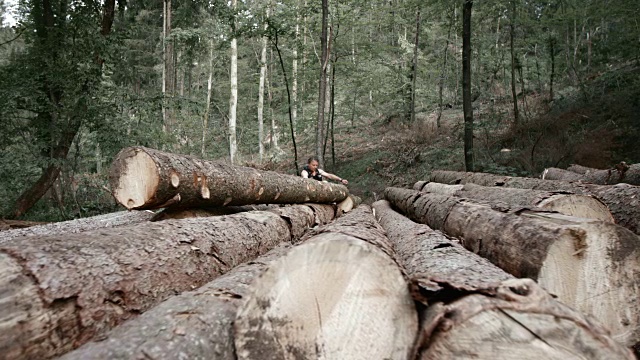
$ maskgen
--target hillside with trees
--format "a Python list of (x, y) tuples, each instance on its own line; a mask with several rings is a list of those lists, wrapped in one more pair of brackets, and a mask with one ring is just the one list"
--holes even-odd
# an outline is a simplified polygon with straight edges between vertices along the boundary
[(83, 1), (55, 0), (0, 0), (0, 188), (2, 217), (41, 221), (67, 220), (120, 210), (108, 184), (108, 169), (116, 154), (127, 146), (139, 146), (290, 174), (298, 173), (308, 157), (318, 155), (322, 168), (349, 180), (349, 190), (369, 203), (380, 198), (386, 186), (410, 187), (436, 169), (477, 171), (514, 176), (538, 176), (547, 167), (565, 168), (572, 163), (605, 170), (622, 161), (639, 164), (640, 108), (640, 3), (632, 1), (469, 1), (414, 0), (366, 1), (252, 0), (248, 1), (122, 0)]

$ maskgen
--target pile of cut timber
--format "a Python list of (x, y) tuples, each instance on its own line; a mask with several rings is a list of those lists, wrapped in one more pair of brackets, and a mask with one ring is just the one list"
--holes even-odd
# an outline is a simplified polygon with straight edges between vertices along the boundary
[(622, 183), (633, 185), (640, 185), (640, 164), (634, 164), (628, 165), (623, 162), (610, 169), (603, 170), (591, 168), (578, 165), (572, 165), (565, 170), (556, 168), (549, 168), (545, 169), (542, 175), (542, 179), (555, 180), (580, 181), (594, 184), (607, 185)]
[[(463, 358), (508, 359), (634, 359), (628, 346), (637, 324), (637, 306), (627, 299), (637, 296), (634, 286), (619, 286), (635, 275), (638, 257), (631, 251), (623, 258), (635, 235), (614, 225), (604, 205), (592, 197), (550, 192), (525, 196), (513, 208), (489, 196), (479, 200), (483, 205), (449, 195), (428, 194), (406, 189), (387, 189), (387, 201), (359, 206), (359, 199), (348, 193), (347, 187), (137, 147), (124, 149), (114, 161), (110, 176), (115, 198), (135, 214), (128, 225), (115, 221), (89, 228), (61, 226), (49, 233), (0, 237), (0, 358), (23, 359), (61, 357), (65, 359), (452, 359)], [(482, 257), (500, 250), (501, 237), (491, 237), (483, 228), (496, 227), (517, 229), (518, 222), (528, 223), (523, 232), (540, 231), (539, 243), (519, 236), (522, 244), (502, 245), (511, 268)], [(594, 285), (597, 291), (610, 290), (613, 294), (599, 297), (600, 307), (594, 301), (578, 302), (592, 295), (576, 268), (586, 271), (588, 262), (599, 273)], [(433, 227), (464, 239), (464, 247), (443, 233), (409, 220), (434, 215)], [(567, 272), (576, 284), (563, 288), (558, 275)], [(624, 315), (630, 324), (628, 336), (618, 334)], [(446, 192), (477, 192), (482, 189), (441, 187)], [(610, 247), (596, 247), (596, 243), (611, 234)], [(531, 256), (515, 256), (527, 245)], [(469, 223), (458, 211), (471, 211)], [(165, 208), (156, 214), (140, 210)], [(611, 310), (625, 306), (626, 314)], [(602, 321), (602, 312), (612, 317)], [(590, 216), (594, 221), (574, 216)]]

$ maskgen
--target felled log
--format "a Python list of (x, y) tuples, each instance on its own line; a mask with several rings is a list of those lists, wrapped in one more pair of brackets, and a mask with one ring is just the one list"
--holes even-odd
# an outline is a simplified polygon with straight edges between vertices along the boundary
[(576, 311), (556, 301), (534, 282), (528, 279), (517, 280), (478, 255), (471, 253), (439, 232), (424, 225), (415, 223), (392, 209), (387, 201), (378, 201), (372, 205), (377, 219), (383, 227), (410, 279), (419, 289), (418, 300), (429, 305), (422, 309), (422, 325), (420, 339), (417, 345), (417, 359), (456, 359), (461, 358), (500, 359), (558, 359), (577, 358), (608, 359), (632, 359), (630, 352), (613, 340), (604, 328)]
[(456, 196), (494, 205), (506, 204), (514, 206), (533, 207), (554, 211), (567, 215), (611, 222), (615, 222), (608, 208), (599, 200), (591, 196), (573, 194), (565, 192), (556, 192), (498, 187), (487, 187), (473, 184), (457, 185), (449, 185), (431, 182), (425, 183), (421, 182), (414, 185), (414, 190)]
[(417, 330), (417, 314), (406, 282), (397, 263), (387, 254), (392, 254), (391, 246), (367, 206), (362, 206), (318, 231), (308, 240), (271, 265), (253, 284), (244, 304), (239, 308), (235, 326), (235, 343), (239, 359), (407, 359), (414, 343)]
[(218, 163), (187, 156), (168, 153), (143, 147), (130, 147), (120, 151), (111, 165), (109, 179), (115, 199), (128, 209), (151, 209), (165, 207), (205, 207), (235, 205), (264, 204), (323, 203), (340, 202), (348, 196), (348, 190), (344, 185), (318, 181), (269, 171), (263, 171), (247, 167)]
[(461, 198), (397, 188), (386, 188), (385, 197), (396, 208), (413, 220), (427, 225), (454, 237), (460, 238), (464, 247), (486, 258), (498, 267), (519, 278), (525, 277), (533, 279), (564, 303), (578, 310), (591, 315), (612, 331), (613, 338), (629, 347), (640, 340), (640, 304), (637, 300), (640, 292), (640, 239), (635, 234), (614, 224), (541, 211), (501, 208), (499, 212), (487, 206), (475, 204)]
[(10, 230), (0, 232), (0, 244), (14, 238), (19, 237), (35, 235), (52, 235), (70, 233), (77, 233), (92, 230), (142, 223), (150, 220), (155, 214), (150, 211), (122, 211), (118, 212), (66, 221), (33, 226), (27, 228)]
[(0, 231), (3, 231), (15, 229), (21, 229), (39, 225), (49, 224), (47, 222), (28, 221), (22, 220), (18, 220), (0, 219)]
[(297, 237), (314, 224), (316, 217), (313, 210), (307, 206), (287, 207), (282, 216), (272, 212), (250, 212), (221, 217), (172, 220), (145, 223), (132, 226), (54, 236), (33, 237), (27, 242), (17, 238), (0, 245), (0, 343), (0, 353), (12, 359), (47, 358), (64, 353), (104, 333), (114, 326), (144, 311), (172, 295), (195, 288), (225, 273), (235, 266), (264, 253), (283, 241), (290, 241), (293, 233)]
[(608, 185), (622, 183), (626, 183), (632, 185), (640, 185), (640, 164), (627, 165), (626, 163), (622, 162), (611, 169), (602, 170), (596, 169), (591, 169), (582, 167), (578, 168), (574, 167), (575, 171), (585, 171), (581, 175), (568, 169), (564, 170), (553, 168), (546, 169), (543, 173), (543, 179), (558, 180), (574, 180), (603, 185)]
[(577, 164), (571, 164), (568, 168), (567, 166), (567, 170), (578, 174), (585, 174), (590, 171), (596, 170), (596, 169), (579, 165)]
[(435, 182), (449, 184), (461, 184), (472, 183), (484, 186), (501, 186), (511, 188), (532, 189), (546, 191), (566, 191), (577, 194), (594, 196), (603, 202), (609, 209), (617, 224), (621, 225), (640, 235), (640, 187), (626, 184), (606, 185), (583, 184), (585, 183), (553, 180), (544, 180), (532, 178), (502, 176), (484, 173), (441, 171), (433, 171), (429, 180)]
[(170, 208), (159, 211), (150, 221), (159, 221), (171, 219), (180, 219), (228, 215), (250, 211), (266, 211), (279, 208), (279, 205), (259, 204), (261, 205), (230, 206), (221, 206), (202, 208), (189, 208), (185, 209), (181, 208), (174, 209)]
[(337, 210), (341, 216), (342, 213), (343, 214), (347, 213), (354, 209), (360, 205), (362, 201), (361, 198), (352, 194), (348, 194), (350, 195), (345, 199), (339, 203), (337, 205)]
[(570, 171), (551, 167), (553, 168), (546, 168), (543, 172), (541, 178), (545, 180), (552, 180), (573, 181), (585, 181), (585, 177), (583, 175)]
[(271, 262), (285, 254), (291, 248), (291, 244), (282, 244), (252, 262), (245, 263), (236, 267), (228, 273), (204, 285), (198, 289), (172, 297), (136, 318), (122, 324), (107, 333), (104, 340), (88, 343), (62, 357), (61, 360), (97, 360), (110, 359), (114, 360), (145, 359), (205, 359), (236, 360), (232, 331), (237, 309), (248, 294), (249, 285)]

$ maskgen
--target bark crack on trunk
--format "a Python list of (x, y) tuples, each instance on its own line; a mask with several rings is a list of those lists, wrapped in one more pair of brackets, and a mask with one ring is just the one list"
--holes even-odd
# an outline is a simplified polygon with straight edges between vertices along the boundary
[(540, 336), (534, 331), (532, 330), (524, 324), (516, 319), (503, 309), (501, 308), (497, 308), (500, 312), (513, 321), (519, 325), (524, 329), (526, 330), (536, 338), (544, 343), (551, 348), (555, 348), (553, 346)]

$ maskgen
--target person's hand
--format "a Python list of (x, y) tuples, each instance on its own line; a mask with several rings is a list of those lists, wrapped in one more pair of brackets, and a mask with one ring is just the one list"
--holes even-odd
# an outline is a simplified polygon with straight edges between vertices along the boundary
[(349, 183), (348, 180), (344, 179), (341, 179), (340, 182), (345, 185), (347, 185)]

